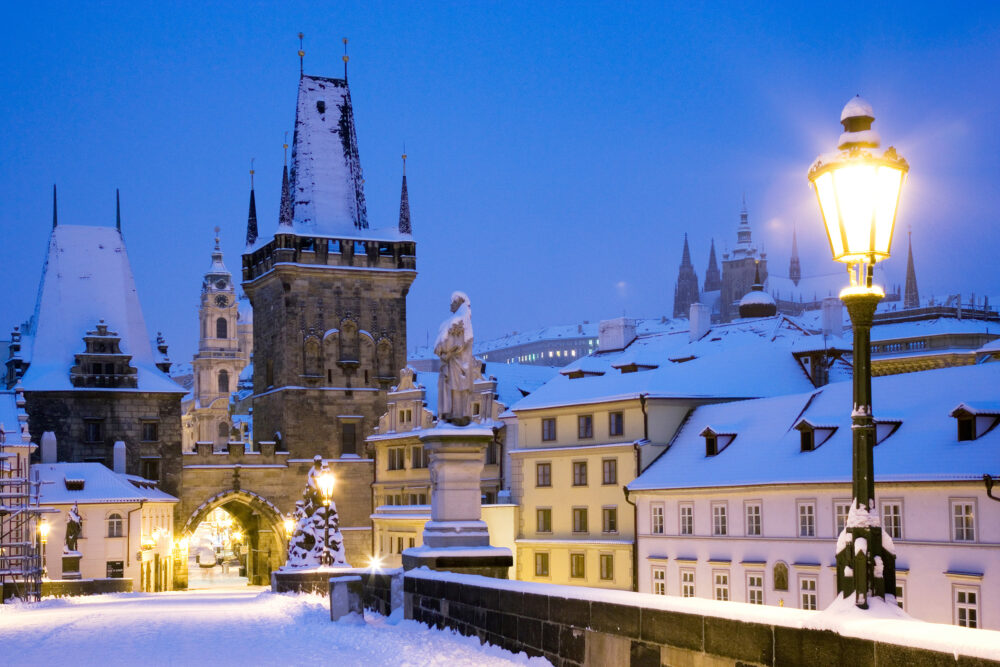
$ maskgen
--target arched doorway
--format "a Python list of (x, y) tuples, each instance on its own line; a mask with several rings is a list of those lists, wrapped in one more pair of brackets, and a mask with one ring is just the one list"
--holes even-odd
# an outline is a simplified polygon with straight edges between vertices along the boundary
[(231, 490), (216, 495), (202, 503), (190, 516), (181, 530), (182, 537), (188, 542), (188, 578), (189, 586), (205, 583), (200, 575), (199, 550), (207, 547), (206, 539), (214, 551), (217, 547), (218, 569), (213, 569), (213, 579), (220, 580), (224, 564), (230, 582), (243, 582), (253, 585), (267, 585), (270, 581), (270, 572), (284, 563), (287, 551), (287, 538), (284, 533), (283, 517), (275, 505), (262, 496), (246, 490), (235, 491)]

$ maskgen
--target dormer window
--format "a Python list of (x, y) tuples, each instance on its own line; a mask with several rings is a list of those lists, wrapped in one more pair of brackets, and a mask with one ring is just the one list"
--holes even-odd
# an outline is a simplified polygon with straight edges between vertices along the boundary
[(721, 433), (716, 431), (710, 427), (706, 427), (700, 434), (705, 440), (705, 447), (706, 457), (712, 457), (717, 455), (723, 451), (736, 437), (736, 433)]
[(813, 451), (822, 445), (830, 438), (837, 429), (836, 425), (816, 424), (804, 419), (802, 419), (793, 427), (800, 432), (800, 451), (803, 452)]
[(959, 441), (970, 441), (975, 439), (975, 421), (974, 417), (968, 416), (957, 416), (958, 438)]
[(949, 414), (957, 420), (957, 441), (971, 441), (979, 438), (995, 428), (1000, 421), (1000, 403), (986, 402), (979, 402), (975, 403), (962, 403)]

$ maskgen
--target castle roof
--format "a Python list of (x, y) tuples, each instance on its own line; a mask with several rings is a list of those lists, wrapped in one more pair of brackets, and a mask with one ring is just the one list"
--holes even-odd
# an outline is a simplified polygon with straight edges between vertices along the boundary
[[(70, 381), (70, 370), (75, 362), (75, 355), (85, 350), (84, 335), (103, 319), (109, 329), (120, 336), (122, 352), (131, 356), (131, 365), (137, 369), (137, 387), (131, 389), (117, 388), (104, 391), (126, 391), (184, 393), (183, 389), (157, 368), (151, 339), (144, 320), (124, 241), (119, 231), (111, 227), (80, 226), (60, 224), (52, 230), (28, 345), (23, 346), (25, 361), (30, 364), (22, 380), (25, 391), (58, 391), (75, 389)], [(103, 391), (87, 387), (86, 391)]]

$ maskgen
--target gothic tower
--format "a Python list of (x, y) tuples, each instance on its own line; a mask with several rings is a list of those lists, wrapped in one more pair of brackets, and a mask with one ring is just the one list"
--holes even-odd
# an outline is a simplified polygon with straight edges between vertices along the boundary
[(722, 283), (720, 292), (719, 309), (721, 322), (728, 322), (739, 316), (738, 305), (743, 296), (750, 292), (758, 270), (761, 284), (766, 284), (767, 274), (766, 254), (753, 245), (745, 197), (744, 196), (737, 233), (737, 243), (732, 253), (723, 253), (722, 270)]
[(709, 261), (705, 276), (704, 291), (709, 292), (719, 291), (721, 288), (721, 278), (716, 258), (716, 253), (714, 245), (714, 238), (711, 242)]
[(793, 226), (793, 234), (791, 256), (789, 267), (789, 277), (795, 286), (797, 287), (801, 279), (801, 268), (797, 248), (797, 240), (795, 228)]
[(908, 233), (908, 254), (905, 285), (904, 300), (904, 308), (919, 308), (920, 302), (918, 288), (913, 259), (912, 248), (912, 232)]
[(690, 311), (691, 304), (699, 301), (698, 280), (691, 261), (687, 235), (685, 234), (681, 263), (675, 288), (673, 317), (687, 317)]

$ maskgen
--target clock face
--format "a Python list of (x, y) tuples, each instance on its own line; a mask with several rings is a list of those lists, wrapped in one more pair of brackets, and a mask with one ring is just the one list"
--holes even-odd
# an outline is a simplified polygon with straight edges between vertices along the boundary
[(228, 298), (224, 295), (216, 295), (215, 302), (218, 307), (226, 307), (228, 303)]

